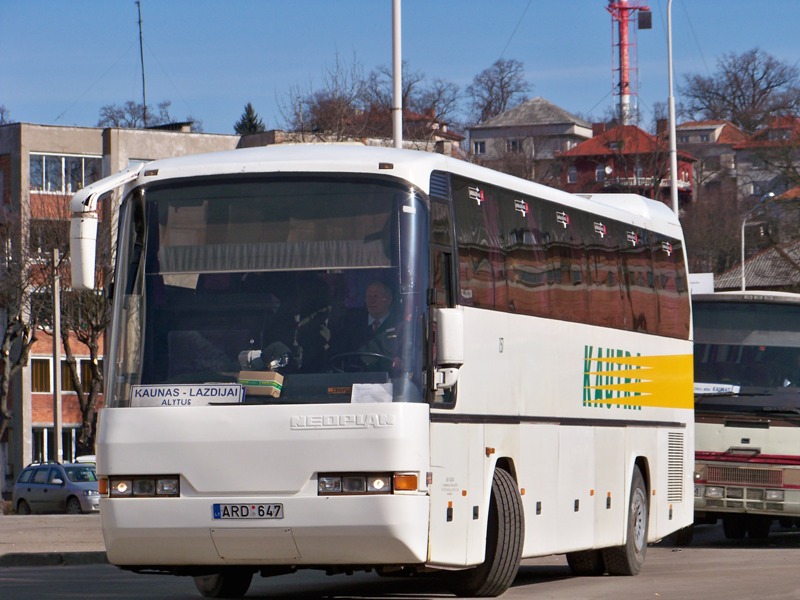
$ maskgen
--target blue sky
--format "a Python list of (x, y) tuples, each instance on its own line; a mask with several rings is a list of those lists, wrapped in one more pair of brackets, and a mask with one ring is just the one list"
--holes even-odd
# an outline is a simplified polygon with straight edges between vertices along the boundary
[[(283, 125), (281, 111), (292, 88), (318, 87), (338, 54), (345, 62), (359, 61), (366, 71), (391, 63), (391, 0), (142, 0), (146, 86), (148, 105), (171, 99), (173, 116), (180, 119), (191, 115), (201, 120), (207, 133), (231, 133), (247, 102), (251, 102), (270, 129)], [(402, 56), (413, 70), (466, 87), (478, 73), (500, 58), (521, 60), (534, 96), (541, 96), (571, 112), (602, 117), (612, 105), (612, 27), (606, 0), (402, 0)], [(137, 6), (133, 0), (0, 0), (0, 103), (10, 111), (12, 120), (42, 124), (95, 126), (102, 105), (142, 99)], [(759, 47), (788, 64), (800, 65), (800, 0), (672, 0), (673, 56), (677, 102), (685, 73), (712, 74), (721, 55)], [(653, 15), (653, 30), (638, 32), (639, 106), (645, 123), (650, 121), (654, 103), (668, 100), (666, 0), (647, 0)]]

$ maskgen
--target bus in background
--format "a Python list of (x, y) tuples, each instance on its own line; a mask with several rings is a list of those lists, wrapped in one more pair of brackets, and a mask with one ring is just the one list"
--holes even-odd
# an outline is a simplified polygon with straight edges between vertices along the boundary
[(97, 471), (102, 480), (101, 519), (110, 562), (128, 570), (190, 575), (206, 597), (243, 596), (253, 578), (315, 567), (332, 573), (371, 569), (383, 574), (438, 573), (459, 596), (498, 596), (512, 583), (522, 558), (564, 553), (574, 573), (634, 575), (642, 566), (648, 544), (692, 523), (693, 431), (691, 316), (682, 233), (677, 218), (662, 204), (631, 195), (578, 197), (437, 154), (371, 147), (299, 145), (259, 148), (155, 161), (81, 189), (72, 200), (72, 274), (76, 289), (94, 286), (98, 199), (122, 189), (106, 398), (97, 441)]
[(726, 538), (766, 538), (774, 521), (786, 526), (796, 525), (800, 516), (800, 294), (759, 291), (706, 294), (692, 296), (695, 339), (696, 445), (695, 485), (695, 523), (715, 523), (721, 518)]

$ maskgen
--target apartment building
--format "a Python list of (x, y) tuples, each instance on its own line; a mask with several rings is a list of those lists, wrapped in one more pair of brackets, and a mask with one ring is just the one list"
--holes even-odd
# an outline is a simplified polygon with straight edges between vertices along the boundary
[[(75, 191), (103, 177), (140, 162), (167, 157), (233, 149), (240, 144), (240, 136), (192, 133), (187, 123), (174, 125), (170, 128), (133, 130), (129, 129), (70, 127), (17, 123), (0, 126), (0, 225), (6, 233), (5, 260), (47, 261), (51, 254), (44, 233), (54, 220), (63, 222), (67, 228), (68, 200)], [(28, 366), (11, 383), (12, 422), (0, 442), (0, 489), (5, 492), (23, 467), (33, 461), (53, 460), (54, 402), (54, 379), (52, 330), (37, 331)], [(61, 363), (62, 435), (63, 460), (74, 459), (76, 435), (81, 415), (76, 395)], [(88, 376), (89, 349), (73, 339), (70, 344), (77, 359), (82, 381)]]

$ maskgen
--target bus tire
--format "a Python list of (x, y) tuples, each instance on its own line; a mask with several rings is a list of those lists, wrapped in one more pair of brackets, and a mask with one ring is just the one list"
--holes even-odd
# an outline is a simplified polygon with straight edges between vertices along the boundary
[(601, 550), (588, 550), (582, 551), (570, 552), (566, 554), (567, 562), (571, 572), (575, 575), (580, 576), (599, 576), (604, 574), (606, 570)]
[(194, 577), (195, 585), (202, 596), (206, 598), (242, 598), (247, 592), (250, 586), (254, 572), (248, 570), (244, 571), (235, 569), (231, 569), (217, 573)]
[(761, 515), (750, 515), (747, 521), (747, 537), (751, 539), (760, 539), (762, 540), (768, 538), (772, 523), (772, 517)]
[(731, 515), (722, 516), (723, 532), (726, 539), (743, 539), (747, 532), (747, 522), (745, 516), (740, 514), (731, 514)]
[(648, 495), (643, 477), (638, 467), (634, 467), (630, 496), (625, 545), (609, 548), (603, 550), (603, 559), (610, 575), (620, 575), (629, 576), (638, 574), (644, 562), (647, 548), (649, 511), (648, 506)]
[(464, 597), (495, 597), (504, 593), (514, 581), (519, 567), (522, 553), (524, 530), (524, 517), (522, 503), (517, 484), (511, 475), (505, 470), (497, 469), (494, 474), (488, 516), (485, 559), (483, 563), (472, 568), (448, 574), (450, 587), (456, 595)]

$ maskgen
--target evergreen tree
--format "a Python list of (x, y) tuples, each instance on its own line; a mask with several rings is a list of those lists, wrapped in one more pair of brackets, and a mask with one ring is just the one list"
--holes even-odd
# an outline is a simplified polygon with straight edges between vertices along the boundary
[(251, 103), (248, 102), (241, 117), (234, 127), (235, 132), (240, 135), (250, 134), (264, 132), (266, 129), (264, 122), (255, 111)]

